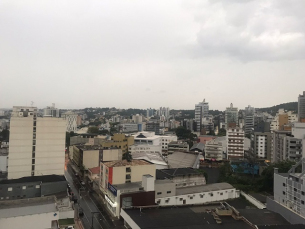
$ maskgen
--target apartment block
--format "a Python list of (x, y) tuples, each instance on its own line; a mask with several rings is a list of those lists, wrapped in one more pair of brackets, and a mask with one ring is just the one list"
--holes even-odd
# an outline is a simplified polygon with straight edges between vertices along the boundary
[(299, 122), (303, 122), (301, 121), (305, 119), (305, 92), (304, 90), (302, 95), (299, 95), (298, 100), (298, 118)]
[(37, 107), (29, 107), (15, 106), (13, 109), (10, 126), (10, 147), (8, 163), (8, 179), (15, 179), (27, 176), (34, 176), (49, 175), (53, 174), (60, 175), (64, 175), (65, 153), (65, 144), (66, 122), (62, 118), (50, 117), (37, 117)]
[(197, 126), (195, 131), (200, 132), (202, 128), (203, 123), (202, 122), (203, 117), (204, 117), (208, 116), (209, 108), (209, 103), (205, 101), (205, 99), (202, 101), (195, 105), (195, 121)]
[(228, 160), (233, 159), (243, 159), (244, 157), (244, 136), (245, 136), (244, 132), (241, 128), (235, 127), (237, 128), (228, 128), (227, 131), (227, 158)]
[(223, 159), (223, 147), (222, 142), (217, 141), (217, 139), (213, 139), (211, 140), (206, 142), (205, 147), (205, 160), (212, 161), (222, 161)]
[(226, 127), (227, 129), (231, 127), (235, 127), (238, 126), (238, 108), (234, 107), (233, 108), (233, 104), (231, 102), (230, 107), (227, 107), (225, 113), (225, 121)]

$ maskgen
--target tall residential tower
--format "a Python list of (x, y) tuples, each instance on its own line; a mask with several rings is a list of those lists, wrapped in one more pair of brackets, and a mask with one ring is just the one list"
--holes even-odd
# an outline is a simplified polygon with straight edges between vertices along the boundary
[(200, 132), (202, 128), (202, 121), (203, 117), (207, 117), (209, 112), (209, 106), (208, 102), (205, 102), (205, 98), (203, 101), (195, 105), (195, 118), (197, 130), (196, 131)]
[(65, 142), (66, 122), (62, 118), (50, 117), (37, 117), (37, 107), (30, 107), (14, 106), (10, 123), (10, 148), (8, 162), (8, 179), (16, 179), (27, 176), (34, 176), (49, 175), (53, 174), (60, 175), (64, 175), (65, 153)]

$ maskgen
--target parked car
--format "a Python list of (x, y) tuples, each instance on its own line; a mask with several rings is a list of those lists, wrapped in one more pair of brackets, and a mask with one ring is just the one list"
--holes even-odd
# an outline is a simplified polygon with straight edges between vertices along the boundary
[(85, 183), (82, 179), (81, 181), (81, 185), (85, 186)]
[(83, 216), (84, 214), (83, 210), (80, 206), (78, 212), (79, 216)]
[(74, 226), (69, 226), (64, 229), (74, 229)]

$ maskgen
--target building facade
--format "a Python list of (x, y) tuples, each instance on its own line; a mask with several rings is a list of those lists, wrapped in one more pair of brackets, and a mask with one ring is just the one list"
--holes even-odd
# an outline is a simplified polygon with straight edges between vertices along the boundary
[(217, 141), (217, 139), (214, 139), (207, 142), (206, 141), (205, 148), (205, 158), (203, 159), (210, 161), (222, 161), (223, 159), (223, 149), (222, 142)]
[(304, 90), (302, 95), (299, 95), (298, 100), (298, 118), (299, 122), (300, 122), (305, 119), (305, 92)]
[(234, 107), (233, 108), (233, 104), (231, 102), (230, 107), (227, 107), (225, 113), (225, 123), (227, 130), (230, 127), (234, 127), (238, 126), (238, 108)]
[(66, 120), (66, 131), (68, 132), (72, 132), (70, 131), (76, 132), (77, 130), (77, 119), (78, 115), (75, 113), (71, 111), (69, 111), (67, 112), (63, 114), (62, 113), (62, 117)]
[(11, 119), (10, 130), (10, 149), (8, 163), (8, 179), (15, 179), (26, 176), (37, 176), (54, 174), (59, 175), (64, 175), (65, 153), (65, 140), (66, 122), (62, 118), (48, 117), (37, 117), (37, 107), (13, 107), (13, 111)]
[(241, 128), (235, 127), (237, 128), (228, 128), (227, 131), (227, 158), (228, 160), (233, 159), (243, 159), (244, 157), (244, 132)]
[(208, 116), (209, 108), (209, 103), (204, 101), (206, 100), (205, 99), (202, 101), (195, 105), (195, 114), (196, 130), (194, 131), (200, 132), (202, 128), (203, 123), (202, 122), (203, 117), (204, 117)]

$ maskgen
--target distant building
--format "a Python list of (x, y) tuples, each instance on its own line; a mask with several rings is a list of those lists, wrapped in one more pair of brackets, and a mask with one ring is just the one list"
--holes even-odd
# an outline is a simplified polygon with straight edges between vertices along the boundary
[(205, 158), (203, 159), (210, 161), (222, 161), (223, 159), (223, 149), (222, 142), (217, 141), (217, 139), (214, 139), (207, 142), (206, 141), (205, 148)]
[(249, 105), (249, 106), (245, 108), (245, 112), (244, 125), (245, 134), (248, 135), (246, 134), (251, 134), (252, 130), (253, 132), (254, 126), (254, 122), (255, 108), (254, 108)]
[(235, 127), (237, 128), (228, 128), (227, 131), (227, 159), (231, 160), (232, 159), (243, 159), (244, 157), (244, 132), (241, 128)]
[(189, 144), (187, 142), (179, 141), (173, 141), (169, 143), (168, 144), (168, 151), (189, 151)]
[(139, 124), (135, 123), (123, 123), (125, 124), (121, 124), (119, 125), (120, 131), (122, 131), (123, 133), (127, 133), (138, 132)]
[(43, 116), (46, 117), (59, 117), (59, 109), (55, 108), (55, 104), (53, 102), (52, 106), (49, 106), (43, 109)]
[(303, 95), (299, 95), (298, 100), (298, 118), (299, 122), (305, 121), (305, 91), (303, 91)]
[(153, 132), (158, 135), (159, 133), (160, 135), (160, 122), (158, 121), (150, 121), (146, 123), (146, 131)]
[(131, 135), (134, 137), (134, 143), (139, 145), (141, 144), (156, 145), (160, 145), (162, 148), (162, 150), (168, 150), (168, 144), (172, 141), (177, 141), (177, 136), (175, 135), (155, 135), (155, 133), (154, 132), (150, 132), (144, 131), (146, 132), (139, 132), (135, 134)]
[(231, 102), (230, 107), (227, 107), (225, 113), (225, 121), (226, 127), (227, 129), (231, 127), (235, 127), (238, 126), (238, 108), (234, 107), (233, 108), (233, 104)]
[(25, 107), (15, 106), (12, 113), (10, 127), (10, 143), (8, 165), (8, 179), (17, 179), (26, 176), (37, 176), (54, 174), (59, 175), (64, 175), (66, 123), (62, 118), (48, 117), (37, 117), (37, 107)]
[(204, 101), (206, 100), (205, 99), (202, 101), (195, 105), (195, 121), (197, 125), (195, 131), (200, 132), (202, 128), (203, 123), (202, 122), (203, 117), (207, 117), (209, 112), (209, 103)]
[(66, 121), (66, 131), (68, 132), (72, 132), (70, 131), (76, 132), (77, 130), (77, 119), (78, 115), (75, 113), (71, 111), (70, 111), (63, 113), (62, 116)]
[(155, 110), (150, 108), (148, 110), (147, 108), (147, 113), (146, 114), (147, 118), (151, 117), (155, 115)]
[(137, 114), (132, 116), (132, 120), (133, 120), (135, 124), (139, 124), (142, 123), (142, 119), (143, 119), (142, 115)]

